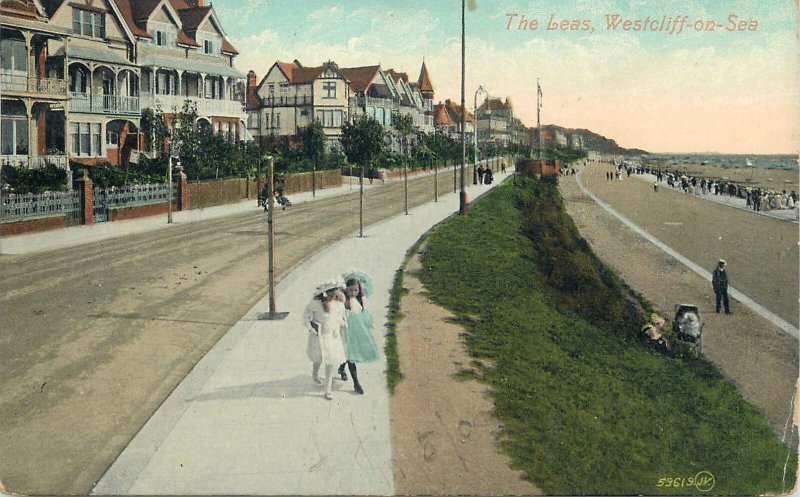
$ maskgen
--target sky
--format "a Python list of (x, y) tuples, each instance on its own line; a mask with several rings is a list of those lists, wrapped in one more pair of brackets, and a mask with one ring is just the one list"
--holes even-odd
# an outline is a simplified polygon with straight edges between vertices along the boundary
[[(469, 0), (466, 15), (466, 104), (472, 109), (477, 88), (482, 85), (492, 97), (511, 98), (516, 115), (528, 126), (536, 126), (536, 83), (539, 78), (543, 96), (540, 122), (572, 128), (586, 128), (615, 140), (622, 146), (656, 152), (712, 152), (750, 154), (797, 153), (800, 140), (800, 81), (798, 77), (798, 4), (791, 0)], [(436, 100), (461, 100), (461, 1), (449, 0), (215, 0), (214, 5), (228, 37), (240, 53), (234, 64), (244, 72), (253, 69), (260, 79), (274, 62), (297, 60), (310, 67), (331, 60), (344, 67), (380, 64), (417, 78), (424, 59), (433, 83)], [(548, 29), (551, 20), (586, 30)], [(619, 22), (616, 29), (608, 27), (615, 14)], [(635, 30), (650, 18), (647, 30)]]

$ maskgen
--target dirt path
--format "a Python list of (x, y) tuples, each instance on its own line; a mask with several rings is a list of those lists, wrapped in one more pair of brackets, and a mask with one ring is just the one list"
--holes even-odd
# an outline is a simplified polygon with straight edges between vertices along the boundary
[(404, 378), (396, 388), (391, 404), (392, 440), (395, 463), (395, 492), (401, 495), (526, 495), (542, 493), (537, 487), (521, 479), (522, 472), (509, 469), (511, 459), (498, 451), (495, 438), (500, 429), (500, 422), (491, 415), (493, 405), (487, 394), (489, 388), (475, 380), (459, 380), (454, 377), (460, 370), (469, 367), (470, 359), (461, 337), (464, 329), (447, 321), (453, 314), (427, 300), (424, 288), (415, 275), (421, 268), (418, 255), (413, 257), (404, 274), (404, 286), (410, 291), (401, 301), (401, 311), (404, 315), (397, 329), (399, 359)]
[[(559, 183), (567, 211), (597, 255), (620, 274), (625, 281), (654, 305), (657, 310), (670, 320), (676, 303), (695, 303), (699, 306), (706, 323), (704, 334), (704, 354), (735, 384), (746, 399), (762, 412), (776, 432), (781, 432), (790, 413), (790, 403), (798, 376), (798, 341), (769, 322), (732, 301), (733, 316), (715, 314), (713, 290), (708, 282), (636, 234), (582, 193), (572, 177), (563, 177)], [(791, 322), (797, 323), (797, 227), (789, 223), (769, 219), (674, 192), (659, 191), (659, 202), (645, 201), (645, 195), (653, 195), (652, 186), (640, 181), (605, 182), (603, 178), (608, 166), (591, 166), (584, 171), (584, 182), (593, 192), (657, 238), (710, 271), (717, 258), (727, 255), (734, 286)]]
[[(22, 494), (87, 494), (121, 451), (189, 371), (234, 323), (266, 294), (266, 222), (264, 213), (257, 213), (183, 225), (164, 230), (28, 256), (4, 256), (0, 258), (0, 416), (0, 478), (9, 491)], [(354, 194), (298, 205), (276, 215), (277, 279), (314, 253), (358, 229), (358, 195)], [(403, 183), (394, 183), (365, 192), (365, 225), (403, 211)], [(433, 177), (410, 180), (409, 204), (413, 206), (433, 199)], [(439, 177), (440, 195), (449, 194), (448, 184)]]

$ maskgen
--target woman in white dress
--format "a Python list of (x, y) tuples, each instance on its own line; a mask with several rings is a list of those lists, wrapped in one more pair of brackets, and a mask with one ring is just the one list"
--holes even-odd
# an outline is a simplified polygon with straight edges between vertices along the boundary
[(318, 286), (311, 301), (303, 313), (303, 322), (309, 332), (307, 347), (307, 354), (312, 363), (312, 378), (317, 385), (323, 386), (323, 382), (319, 378), (320, 367), (325, 372), (325, 400), (332, 400), (331, 391), (333, 375), (337, 366), (346, 360), (342, 336), (346, 322), (346, 314), (343, 301), (344, 297), (342, 292), (343, 284), (334, 280)]

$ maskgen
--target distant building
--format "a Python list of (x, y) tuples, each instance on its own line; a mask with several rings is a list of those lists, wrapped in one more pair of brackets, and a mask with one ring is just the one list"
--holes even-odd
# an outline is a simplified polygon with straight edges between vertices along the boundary
[[(461, 141), (461, 118), (462, 110), (461, 106), (456, 104), (449, 99), (444, 102), (437, 104), (434, 108), (434, 120), (436, 132), (457, 140)], [(467, 111), (464, 116), (465, 125), (464, 127), (467, 143), (473, 143), (475, 128), (475, 119), (473, 115)]]
[(487, 145), (508, 146), (516, 141), (513, 107), (511, 100), (507, 97), (504, 102), (501, 98), (488, 98), (476, 111), (478, 142), (478, 146), (482, 147)]
[(258, 85), (254, 86), (255, 72), (248, 81), (248, 129), (263, 142), (266, 137), (283, 137), (288, 139), (297, 137), (302, 129), (313, 123), (315, 119), (321, 123), (330, 148), (338, 148), (342, 124), (348, 120), (350, 115), (349, 103), (350, 83), (336, 64), (332, 60), (316, 67), (305, 67), (297, 59), (290, 63), (276, 61)]

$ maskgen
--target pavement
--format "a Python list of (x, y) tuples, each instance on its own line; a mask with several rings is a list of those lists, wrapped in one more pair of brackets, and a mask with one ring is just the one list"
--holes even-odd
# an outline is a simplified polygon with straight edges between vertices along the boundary
[[(257, 200), (253, 198), (232, 204), (173, 212), (173, 223), (167, 224), (167, 214), (123, 221), (98, 223), (87, 226), (77, 226), (36, 233), (0, 237), (0, 255), (17, 255), (34, 253), (76, 246), (87, 243), (92, 243), (127, 235), (177, 227), (189, 223), (258, 211)], [(321, 199), (358, 192), (358, 178), (344, 177), (342, 186), (317, 190), (315, 196), (310, 192), (295, 193), (288, 196), (294, 205)], [(385, 183), (402, 181), (402, 177), (384, 181), (375, 180), (371, 185), (368, 180), (364, 180), (365, 189), (376, 188)], [(451, 173), (455, 166), (439, 167), (439, 174), (449, 178), (446, 173)], [(432, 171), (409, 175), (409, 179), (433, 175)], [(443, 178), (443, 192), (447, 192), (448, 180)]]
[[(444, 194), (434, 201), (365, 228), (364, 238), (351, 235), (312, 257), (280, 281), (276, 289), (277, 311), (289, 313), (284, 320), (265, 320), (269, 297), (258, 303), (232, 327), (184, 379), (129, 444), (96, 485), (93, 495), (142, 494), (209, 495), (215, 494), (264, 495), (332, 495), (392, 495), (394, 491), (389, 399), (385, 378), (386, 362), (383, 353), (377, 363), (359, 365), (359, 377), (366, 394), (356, 395), (350, 383), (334, 380), (333, 401), (324, 400), (323, 391), (311, 381), (311, 365), (305, 354), (307, 332), (300, 319), (316, 285), (353, 267), (372, 275), (375, 293), (366, 305), (375, 318), (375, 340), (382, 352), (389, 293), (396, 270), (401, 266), (407, 249), (432, 227), (458, 210), (458, 195)], [(186, 212), (187, 218), (176, 218), (176, 222), (191, 222), (192, 216), (228, 215), (256, 208), (252, 200), (245, 205), (206, 209), (206, 214)], [(510, 176), (496, 172), (494, 185), (467, 185), (469, 199), (473, 200)], [(340, 188), (321, 190), (317, 196), (349, 193), (349, 184)], [(303, 194), (292, 195), (292, 202), (309, 201)], [(59, 238), (75, 240), (74, 235), (60, 234)], [(3, 245), (3, 253), (18, 246)], [(142, 230), (149, 223), (142, 219)]]

